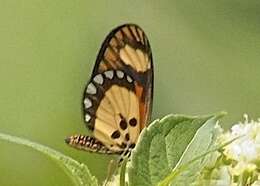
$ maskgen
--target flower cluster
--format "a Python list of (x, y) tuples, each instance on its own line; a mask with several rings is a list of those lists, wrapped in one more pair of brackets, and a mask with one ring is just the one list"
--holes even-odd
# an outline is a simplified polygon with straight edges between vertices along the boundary
[(247, 115), (245, 115), (245, 121), (237, 124), (233, 125), (230, 131), (221, 133), (218, 138), (217, 143), (220, 146), (228, 142), (231, 142), (222, 147), (219, 151), (212, 154), (211, 157), (211, 161), (208, 165), (203, 171), (198, 181), (199, 185), (220, 186), (260, 186), (260, 121), (249, 120)]

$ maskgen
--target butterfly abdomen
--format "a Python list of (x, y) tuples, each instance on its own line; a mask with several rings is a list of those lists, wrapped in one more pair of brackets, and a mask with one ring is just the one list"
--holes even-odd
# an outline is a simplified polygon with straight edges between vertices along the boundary
[(78, 134), (80, 135), (74, 135), (67, 138), (65, 140), (66, 143), (75, 148), (81, 150), (85, 150), (93, 152), (97, 152), (111, 154), (115, 152), (112, 152), (107, 148), (100, 142), (96, 139), (94, 137), (82, 135)]

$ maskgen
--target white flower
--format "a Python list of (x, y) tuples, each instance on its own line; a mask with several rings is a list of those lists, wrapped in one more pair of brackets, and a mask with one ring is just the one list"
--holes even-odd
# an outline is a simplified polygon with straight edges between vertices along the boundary
[(260, 121), (249, 120), (247, 115), (245, 115), (245, 120), (242, 124), (241, 122), (233, 125), (230, 131), (220, 134), (217, 142), (220, 146), (224, 144), (227, 144), (219, 151), (221, 155), (217, 159), (215, 162), (211, 162), (210, 167), (206, 167), (200, 178), (198, 183), (203, 183), (207, 181), (205, 185), (210, 185), (219, 186), (217, 185), (226, 186), (248, 185), (253, 186), (260, 186)]
[(230, 132), (228, 132), (219, 138), (221, 138), (223, 142), (223, 140), (230, 141), (233, 139), (237, 138), (235, 141), (225, 147), (224, 148), (224, 153), (228, 159), (239, 161), (244, 161), (242, 162), (249, 163), (255, 161), (259, 158), (260, 152), (260, 123), (252, 120), (249, 123), (247, 116), (246, 119), (245, 123), (242, 123), (236, 124), (232, 127)]

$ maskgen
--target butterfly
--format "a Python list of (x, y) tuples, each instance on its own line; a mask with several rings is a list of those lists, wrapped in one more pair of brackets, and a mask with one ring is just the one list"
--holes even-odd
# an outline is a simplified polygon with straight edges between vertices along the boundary
[(94, 68), (90, 79), (84, 91), (82, 104), (84, 119), (88, 128), (93, 132), (93, 136), (79, 135), (74, 135), (65, 139), (65, 142), (76, 149), (108, 154), (119, 154), (125, 157), (130, 155), (132, 150), (136, 144), (141, 131), (147, 125), (151, 115), (153, 95), (153, 65), (151, 48), (147, 37), (142, 29), (138, 26), (134, 24), (125, 24), (116, 28), (110, 32), (104, 41), (98, 54)]

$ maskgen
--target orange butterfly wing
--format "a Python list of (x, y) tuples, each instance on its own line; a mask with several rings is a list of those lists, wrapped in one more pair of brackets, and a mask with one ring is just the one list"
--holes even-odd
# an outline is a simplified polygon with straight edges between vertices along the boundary
[(148, 123), (151, 114), (153, 94), (153, 69), (152, 54), (149, 42), (145, 34), (141, 28), (134, 24), (125, 24), (112, 30), (103, 43), (98, 55), (90, 81), (84, 90), (83, 107), (84, 119), (88, 126), (93, 132), (94, 137), (79, 135), (72, 136), (66, 139), (67, 143), (76, 148), (93, 152), (110, 153), (118, 153), (126, 155), (133, 149), (141, 131)]
[(151, 116), (152, 109), (153, 95), (153, 66), (152, 53), (150, 45), (147, 37), (142, 29), (138, 26), (134, 24), (126, 24), (116, 28), (112, 30), (103, 43), (97, 58), (94, 69), (92, 73), (92, 78), (96, 75), (105, 71), (111, 70), (119, 70), (119, 69), (133, 77), (135, 81), (135, 90), (140, 102), (140, 111), (141, 129), (145, 127), (148, 123)]

